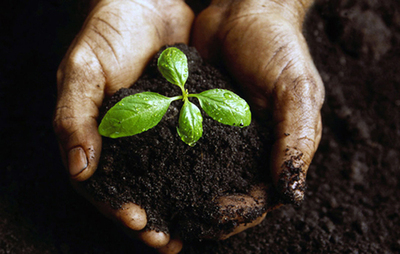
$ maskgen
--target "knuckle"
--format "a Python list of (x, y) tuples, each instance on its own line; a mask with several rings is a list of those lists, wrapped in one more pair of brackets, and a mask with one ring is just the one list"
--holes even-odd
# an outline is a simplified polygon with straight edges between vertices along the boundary
[(74, 123), (74, 119), (69, 117), (63, 117), (57, 116), (59, 117), (55, 117), (53, 121), (53, 128), (57, 136), (62, 137), (60, 136), (65, 136), (65, 133), (68, 133), (73, 127)]
[(314, 78), (312, 74), (302, 74), (293, 79), (287, 79), (283, 77), (280, 79), (281, 84), (277, 86), (274, 90), (274, 96), (284, 103), (289, 103), (300, 109), (305, 108), (309, 111), (310, 110), (315, 112), (319, 111), (322, 106), (324, 99), (324, 91), (322, 83), (318, 79)]
[(87, 54), (81, 50), (77, 50), (70, 54), (67, 64), (67, 68), (68, 68), (70, 73), (79, 74), (83, 76), (88, 76), (89, 72), (92, 68), (90, 68), (90, 64), (91, 60), (86, 56)]
[(64, 76), (69, 79), (74, 79), (78, 81), (88, 81), (86, 82), (95, 81), (104, 81), (105, 76), (100, 62), (93, 47), (89, 41), (83, 39), (79, 41), (79, 46), (78, 46), (70, 52), (61, 69), (59, 74), (65, 74)]
[(63, 107), (57, 107), (53, 118), (53, 128), (55, 133), (60, 140), (64, 140), (69, 138), (76, 130), (77, 124), (78, 126), (77, 119), (72, 113), (72, 109), (70, 107), (66, 106), (61, 106)]
[(316, 81), (309, 75), (302, 75), (294, 79), (292, 84), (293, 86), (292, 93), (297, 97), (304, 98), (308, 98), (312, 100), (310, 101), (316, 103), (316, 99), (317, 95), (315, 92), (317, 87)]

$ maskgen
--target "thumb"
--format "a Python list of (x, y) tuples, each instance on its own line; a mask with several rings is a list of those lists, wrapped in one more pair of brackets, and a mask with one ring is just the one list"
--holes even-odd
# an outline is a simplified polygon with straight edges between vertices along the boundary
[(58, 92), (58, 97), (53, 122), (54, 129), (58, 138), (63, 161), (72, 179), (80, 181), (88, 179), (94, 172), (97, 167), (100, 155), (101, 147), (101, 138), (97, 130), (97, 123), (98, 109), (103, 99), (104, 95), (105, 77), (101, 71), (101, 67), (97, 58), (86, 51), (80, 48), (71, 52), (67, 60), (63, 61), (57, 74)]
[(273, 146), (272, 153), (271, 169), (274, 182), (278, 192), (282, 194), (283, 202), (288, 203), (300, 204), (304, 198), (304, 192), (306, 188), (306, 175), (312, 159), (320, 141), (322, 129), (321, 118), (319, 112), (316, 116), (306, 115), (306, 112), (301, 112), (299, 117), (292, 117), (288, 115), (284, 116), (282, 121), (277, 124), (275, 128), (275, 135), (277, 138)]
[(274, 80), (271, 94), (273, 113), (274, 131), (275, 141), (273, 145), (271, 167), (273, 180), (278, 190), (282, 195), (284, 202), (298, 204), (304, 199), (305, 181), (307, 172), (321, 139), (322, 127), (320, 111), (324, 98), (324, 90), (322, 81), (314, 65), (302, 34), (299, 32), (292, 33), (290, 46), (286, 46), (283, 53), (284, 57), (280, 58), (276, 63), (281, 69), (280, 73)]

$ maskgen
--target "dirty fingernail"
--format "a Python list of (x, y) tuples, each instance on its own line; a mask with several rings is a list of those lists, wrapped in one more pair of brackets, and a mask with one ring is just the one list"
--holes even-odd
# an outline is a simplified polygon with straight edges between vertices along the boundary
[(68, 167), (70, 175), (73, 176), (77, 175), (87, 168), (88, 164), (88, 161), (86, 155), (84, 151), (81, 147), (77, 147), (72, 149), (71, 149), (68, 154)]

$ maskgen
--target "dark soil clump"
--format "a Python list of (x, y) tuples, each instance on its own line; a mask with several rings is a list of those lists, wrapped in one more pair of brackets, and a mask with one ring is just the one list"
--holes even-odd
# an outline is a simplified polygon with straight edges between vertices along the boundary
[[(219, 207), (215, 198), (231, 194), (247, 194), (253, 186), (268, 182), (269, 176), (260, 174), (266, 172), (269, 153), (268, 146), (270, 142), (265, 129), (260, 127), (254, 119), (249, 127), (241, 128), (224, 125), (213, 120), (203, 112), (203, 136), (193, 148), (181, 141), (177, 133), (178, 119), (182, 101), (172, 103), (162, 121), (154, 128), (135, 136), (117, 139), (103, 138), (102, 158), (96, 174), (87, 182), (86, 187), (94, 197), (104, 202), (108, 202), (116, 209), (126, 202), (136, 203), (145, 209), (148, 217), (147, 228), (168, 232), (169, 228), (174, 227), (184, 239), (208, 237), (217, 237), (222, 231), (229, 231), (236, 222), (218, 225)], [(186, 86), (190, 93), (199, 93), (208, 89), (217, 88), (232, 89), (231, 81), (214, 68), (203, 62), (195, 49), (181, 44), (177, 46), (187, 55), (189, 66), (189, 76)], [(180, 88), (167, 82), (157, 70), (156, 62), (159, 54), (157, 54), (144, 75), (129, 89), (122, 89), (106, 102), (103, 113), (124, 97), (138, 92), (151, 91), (172, 97), (180, 94)], [(251, 221), (266, 211), (266, 206), (246, 214), (247, 221)]]

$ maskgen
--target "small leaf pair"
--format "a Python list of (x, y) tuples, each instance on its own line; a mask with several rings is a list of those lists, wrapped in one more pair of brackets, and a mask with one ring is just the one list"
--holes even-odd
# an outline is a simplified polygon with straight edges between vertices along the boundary
[(99, 133), (104, 136), (114, 138), (130, 136), (138, 134), (152, 128), (158, 124), (167, 111), (172, 101), (181, 99), (184, 103), (180, 112), (179, 119), (179, 124), (177, 130), (178, 134), (185, 143), (192, 146), (202, 137), (203, 131), (202, 123), (203, 119), (200, 110), (196, 105), (189, 101), (188, 97), (194, 97), (198, 99), (201, 107), (210, 117), (219, 122), (228, 125), (243, 127), (248, 126), (251, 121), (251, 113), (248, 104), (244, 100), (234, 93), (228, 90), (222, 89), (211, 89), (198, 94), (190, 94), (184, 87), (188, 77), (188, 65), (186, 55), (181, 51), (174, 47), (169, 47), (162, 52), (158, 60), (158, 68), (160, 72), (167, 81), (180, 87), (183, 95), (172, 97), (168, 97), (152, 92), (146, 92), (140, 93), (126, 97), (119, 102), (106, 113), (99, 126)]

